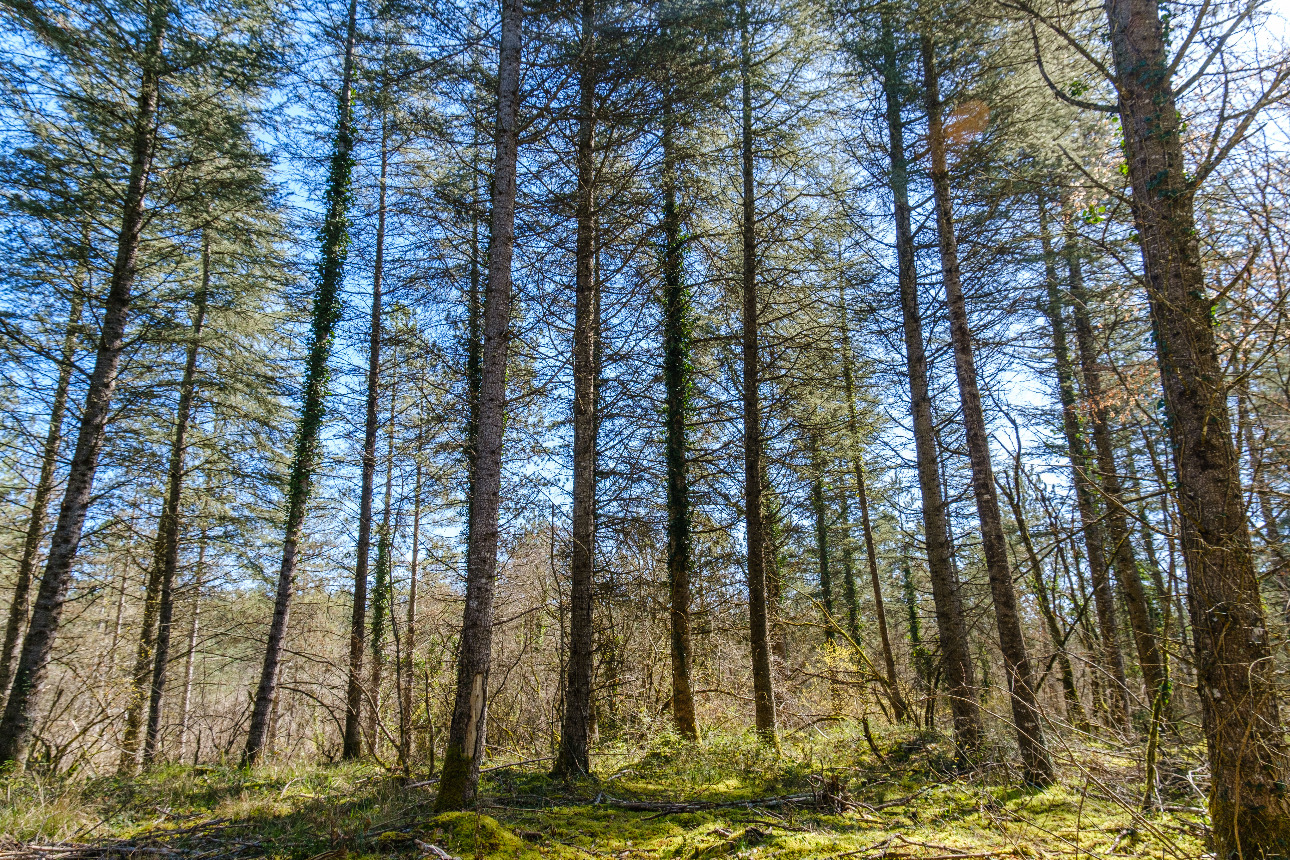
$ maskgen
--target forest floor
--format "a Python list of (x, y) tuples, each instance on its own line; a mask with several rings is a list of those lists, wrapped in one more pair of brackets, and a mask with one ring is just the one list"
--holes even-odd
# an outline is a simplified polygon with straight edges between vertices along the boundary
[(0, 858), (154, 857), (181, 860), (270, 857), (312, 860), (351, 858), (620, 858), (847, 858), (851, 860), (957, 860), (961, 858), (1140, 857), (1194, 859), (1206, 852), (1207, 819), (1186, 769), (1165, 767), (1165, 811), (1140, 813), (1141, 767), (1132, 749), (1097, 743), (1063, 751), (1059, 784), (1041, 790), (1020, 788), (1002, 750), (999, 764), (956, 772), (949, 743), (941, 737), (892, 730), (871, 748), (853, 725), (844, 724), (801, 731), (776, 753), (747, 736), (712, 735), (695, 745), (665, 736), (644, 749), (603, 752), (592, 760), (599, 777), (568, 783), (550, 778), (545, 760), (490, 768), (484, 775), (476, 809), (436, 816), (433, 785), (412, 784), (374, 765), (268, 765), (252, 770), (216, 766), (168, 767), (134, 779), (50, 777), (32, 773), (0, 776)]

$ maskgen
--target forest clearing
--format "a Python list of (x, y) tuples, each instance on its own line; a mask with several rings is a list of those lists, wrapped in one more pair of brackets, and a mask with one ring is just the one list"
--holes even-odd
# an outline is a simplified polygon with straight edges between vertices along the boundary
[(1290, 9), (1276, 0), (0, 0), (0, 858), (729, 857), (954, 860), (961, 857), (1290, 859)]

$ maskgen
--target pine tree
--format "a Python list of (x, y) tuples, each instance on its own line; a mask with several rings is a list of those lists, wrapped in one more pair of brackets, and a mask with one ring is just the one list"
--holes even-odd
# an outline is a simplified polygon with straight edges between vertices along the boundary
[(278, 670), (285, 642), (299, 546), (318, 456), (319, 438), (323, 425), (333, 333), (341, 312), (339, 294), (348, 248), (348, 209), (351, 193), (353, 151), (352, 88), (357, 8), (357, 0), (350, 0), (339, 94), (336, 134), (330, 162), (324, 221), (320, 234), (321, 249), (301, 410), (287, 493), (286, 529), (272, 617), (242, 760), (247, 766), (257, 763), (266, 745), (278, 680)]
[(498, 523), (507, 362), (512, 291), (511, 270), (514, 241), (520, 64), (522, 43), (523, 5), (517, 0), (505, 0), (502, 7), (494, 165), (491, 195), (492, 212), (488, 286), (485, 298), (475, 458), (472, 468), (466, 598), (458, 656), (455, 698), (436, 810), (460, 809), (472, 800), (476, 791), (487, 718), (487, 685), (491, 659), (493, 601), (498, 541)]

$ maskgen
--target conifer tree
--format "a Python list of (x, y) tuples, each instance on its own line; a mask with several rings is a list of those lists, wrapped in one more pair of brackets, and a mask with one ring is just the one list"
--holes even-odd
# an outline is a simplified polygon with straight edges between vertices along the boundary
[(740, 237), (742, 253), (741, 287), (742, 293), (742, 318), (741, 322), (744, 474), (744, 508), (751, 651), (756, 729), (766, 742), (773, 745), (778, 743), (772, 678), (767, 586), (763, 548), (765, 544), (762, 492), (762, 432), (760, 406), (760, 359), (756, 227), (756, 181), (753, 150), (752, 27), (747, 0), (740, 0), (738, 11), (740, 99), (741, 109), (740, 153), (742, 186)]
[(1036, 681), (1027, 652), (999, 509), (966, 306), (962, 290), (950, 188), (935, 49), (932, 38), (924, 32), (920, 40), (928, 121), (928, 139), (943, 281), (949, 313), (956, 372), (978, 516), (994, 606), (1000, 644), (1008, 674), (1014, 724), (1022, 756), (1025, 780), (1036, 785), (1049, 785), (1055, 778), (1046, 743), (1036, 695)]
[(350, 0), (343, 55), (341, 85), (338, 96), (336, 133), (329, 168), (324, 221), (319, 235), (321, 248), (300, 416), (287, 491), (286, 529), (271, 622), (242, 760), (248, 766), (258, 762), (267, 742), (273, 703), (276, 697), (279, 665), (285, 642), (300, 541), (319, 453), (319, 439), (324, 418), (333, 333), (341, 312), (339, 293), (348, 250), (348, 209), (350, 201), (353, 160), (352, 89), (357, 9), (357, 0)]
[[(160, 0), (146, 3), (141, 14), (120, 18), (114, 3), (80, 3), (73, 8), (26, 2), (6, 12), (7, 22), (38, 45), (50, 62), (30, 69), (75, 116), (94, 117), (87, 135), (110, 148), (119, 144), (129, 155), (123, 179), (113, 190), (119, 210), (111, 275), (102, 298), (99, 334), (55, 530), (0, 727), (0, 762), (24, 762), (67, 596), (110, 420), (133, 308), (142, 237), (152, 218), (175, 198), (163, 197), (157, 210), (150, 205), (149, 190), (158, 178), (180, 182), (207, 162), (187, 158), (193, 151), (249, 153), (240, 117), (274, 75), (275, 45), (272, 20), (264, 7), (251, 3), (216, 22), (200, 7)], [(247, 38), (210, 40), (214, 29)], [(104, 24), (129, 20), (129, 27)], [(125, 92), (128, 104), (114, 100)]]
[(472, 470), (466, 596), (457, 663), (455, 699), (436, 808), (440, 810), (461, 809), (475, 797), (486, 728), (488, 681), (491, 659), (493, 600), (497, 559), (502, 450), (506, 395), (506, 377), (512, 292), (511, 268), (514, 243), (520, 63), (524, 9), (520, 0), (504, 0), (501, 12), (501, 39), (498, 72), (497, 119), (494, 140), (496, 149), (491, 194), (491, 236), (488, 279), (483, 315), (478, 417), (475, 440), (475, 459)]
[[(40, 473), (32, 495), (31, 510), (0, 650), (0, 704), (6, 700), (18, 657), (18, 652), (29, 606), (29, 595), (39, 550), (44, 534), (49, 499), (52, 492), (56, 466), (62, 442), (62, 431), (84, 299), (79, 291), (73, 294), (66, 321), (58, 372), (41, 459)], [(88, 259), (84, 265), (88, 277)], [(82, 252), (88, 258), (88, 247)]]
[(880, 56), (877, 61), (882, 86), (889, 145), (889, 182), (894, 201), (898, 281), (910, 391), (918, 475), (928, 564), (956, 740), (961, 756), (972, 756), (980, 744), (982, 727), (976, 689), (975, 670), (971, 660), (958, 575), (952, 564), (948, 524), (929, 391), (927, 356), (917, 290), (913, 234), (908, 193), (909, 176), (902, 115), (904, 87), (893, 22), (884, 14), (881, 24)]

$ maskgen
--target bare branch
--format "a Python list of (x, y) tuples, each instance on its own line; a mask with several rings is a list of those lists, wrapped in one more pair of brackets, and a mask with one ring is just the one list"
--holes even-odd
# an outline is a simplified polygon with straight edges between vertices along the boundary
[(1251, 107), (1237, 115), (1242, 118), (1226, 142), (1202, 164), (1197, 169), (1190, 183), (1192, 189), (1199, 188), (1210, 174), (1222, 163), (1235, 147), (1244, 140), (1257, 116), (1268, 106), (1281, 99), (1287, 94), (1285, 85), (1290, 81), (1290, 65), (1279, 71), (1262, 96)]
[(1041, 48), (1033, 21), (1031, 21), (1030, 25), (1036, 62), (1041, 76), (1052, 92), (1065, 102), (1077, 108), (1115, 114), (1119, 109), (1111, 105), (1086, 101), (1068, 94), (1054, 84), (1046, 71), (1041, 54)]
[[(1252, 3), (1244, 12), (1236, 16), (1229, 27), (1218, 40), (1214, 48), (1202, 63), (1195, 73), (1174, 91), (1176, 96), (1180, 95), (1196, 84), (1205, 73), (1214, 60), (1221, 55), (1227, 41), (1260, 3)], [(1171, 78), (1175, 71), (1198, 28), (1202, 25), (1205, 10), (1203, 7), (1193, 26), (1193, 30), (1180, 48), (1168, 69), (1168, 74)]]

